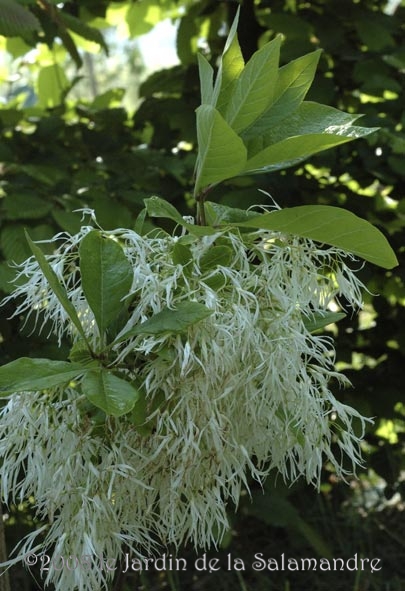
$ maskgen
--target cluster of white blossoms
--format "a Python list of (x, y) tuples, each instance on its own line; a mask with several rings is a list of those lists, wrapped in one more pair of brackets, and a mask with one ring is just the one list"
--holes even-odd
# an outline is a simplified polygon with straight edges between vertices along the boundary
[[(308, 239), (262, 231), (242, 234), (227, 229), (210, 236), (181, 238), (163, 234), (142, 236), (131, 230), (120, 229), (107, 233), (119, 241), (134, 270), (128, 320), (121, 334), (167, 307), (172, 308), (184, 301), (200, 302), (213, 311), (211, 315), (179, 334), (138, 334), (114, 346), (115, 362), (133, 374), (147, 397), (149, 430), (145, 434), (124, 417), (107, 417), (102, 428), (89, 419), (88, 408), (79, 387), (12, 394), (2, 411), (0, 428), (1, 484), (4, 502), (17, 503), (32, 497), (39, 518), (48, 523), (22, 542), (17, 559), (36, 549), (55, 556), (90, 556), (119, 557), (124, 546), (141, 556), (153, 552), (159, 543), (178, 546), (187, 541), (202, 549), (218, 542), (228, 526), (227, 507), (237, 506), (242, 489), (248, 489), (250, 477), (261, 483), (274, 468), (289, 482), (301, 477), (318, 485), (325, 460), (330, 462), (340, 477), (347, 474), (342, 467), (342, 455), (349, 456), (354, 468), (360, 461), (360, 438), (354, 432), (354, 421), (364, 430), (366, 419), (334, 397), (330, 384), (348, 384), (347, 379), (335, 370), (332, 338), (308, 332), (308, 322), (341, 298), (355, 308), (361, 305), (361, 283), (346, 263), (351, 256), (335, 248), (323, 248)], [(19, 286), (9, 298), (18, 300), (15, 315), (35, 316), (59, 337), (79, 338), (63, 307), (50, 288), (34, 257), (25, 262), (19, 272)], [(92, 227), (86, 226), (75, 236), (61, 234), (53, 239), (61, 244), (48, 261), (65, 287), (91, 343), (97, 340), (94, 318), (82, 291), (78, 261), (78, 245)], [(113, 573), (103, 570), (95, 562), (93, 568), (51, 570), (46, 574), (59, 590), (95, 591), (106, 587)], [(206, 264), (208, 251), (218, 244), (226, 246), (231, 256), (227, 265)], [(174, 261), (173, 253), (180, 240), (186, 242), (192, 259), (182, 264)], [(340, 450), (339, 458), (332, 454), (332, 446)]]

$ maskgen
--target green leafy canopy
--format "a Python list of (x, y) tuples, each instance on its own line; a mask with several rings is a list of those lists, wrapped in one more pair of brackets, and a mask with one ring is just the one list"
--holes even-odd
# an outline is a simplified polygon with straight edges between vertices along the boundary
[(234, 176), (275, 170), (293, 165), (320, 151), (373, 133), (376, 128), (365, 128), (352, 125), (356, 118), (333, 108), (304, 100), (313, 80), (320, 55), (319, 49), (279, 68), (279, 56), (282, 37), (278, 36), (258, 50), (245, 65), (243, 59), (236, 34), (239, 12), (231, 28), (215, 81), (212, 67), (203, 56), (199, 56), (199, 67), (202, 104), (197, 110), (198, 153), (195, 174), (196, 178), (194, 195), (196, 199), (209, 187)]

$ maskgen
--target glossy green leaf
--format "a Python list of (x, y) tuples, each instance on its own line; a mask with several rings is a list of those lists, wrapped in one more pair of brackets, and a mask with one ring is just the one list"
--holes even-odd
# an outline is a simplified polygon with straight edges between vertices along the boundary
[(197, 161), (195, 191), (196, 196), (205, 187), (235, 176), (244, 169), (247, 156), (246, 149), (242, 141), (216, 109), (209, 105), (202, 105), (197, 110), (197, 133), (199, 150)]
[(132, 286), (133, 274), (132, 267), (120, 245), (113, 239), (105, 236), (102, 232), (95, 230), (88, 233), (82, 240), (79, 248), (81, 277), (83, 290), (89, 305), (93, 312), (101, 335), (103, 335), (113, 320), (118, 316), (124, 305), (123, 300), (128, 294)]
[(317, 50), (301, 57), (291, 62), (279, 69), (277, 83), (271, 103), (264, 113), (250, 126), (242, 132), (241, 136), (245, 141), (253, 137), (262, 136), (276, 125), (291, 115), (300, 105), (304, 99), (313, 81), (321, 52)]
[(81, 384), (83, 393), (92, 404), (102, 410), (108, 415), (119, 417), (131, 411), (135, 405), (139, 397), (139, 393), (137, 389), (127, 381), (116, 376), (108, 370), (91, 370), (85, 376)]
[(184, 223), (184, 219), (174, 206), (164, 199), (157, 196), (153, 196), (144, 200), (145, 205), (147, 212), (149, 216), (154, 217), (170, 219), (181, 225)]
[(258, 135), (247, 140), (248, 156), (245, 172), (268, 171), (286, 167), (296, 163), (318, 152), (367, 135), (374, 132), (377, 128), (365, 128), (351, 125), (359, 116), (353, 116), (330, 107), (310, 102), (304, 102), (288, 119), (269, 129), (262, 136)]
[(240, 133), (255, 121), (267, 108), (272, 101), (277, 83), (281, 36), (277, 37), (254, 54), (242, 71), (234, 87), (227, 106), (224, 117), (227, 122), (236, 133)]
[(312, 333), (313, 332), (323, 328), (328, 325), (339, 321), (346, 317), (346, 313), (336, 312), (331, 312), (325, 311), (325, 312), (313, 314), (310, 316), (303, 316), (302, 319), (305, 326), (308, 331)]
[(52, 290), (65, 310), (74, 325), (86, 343), (90, 351), (90, 346), (89, 344), (83, 328), (79, 319), (75, 308), (68, 298), (66, 290), (53, 270), (42, 251), (31, 239), (26, 231), (25, 234), (29, 246), (40, 267)]
[(197, 302), (180, 302), (175, 309), (165, 308), (147, 320), (125, 333), (113, 343), (113, 345), (138, 335), (159, 335), (167, 333), (180, 334), (187, 330), (191, 326), (211, 315), (213, 311), (209, 309), (204, 305)]
[(258, 216), (238, 225), (245, 227), (259, 228), (297, 235), (340, 248), (384, 268), (390, 269), (398, 264), (395, 254), (384, 235), (375, 227), (365, 220), (358, 217), (350, 211), (337, 207), (317, 205), (306, 205), (276, 211)]
[(11, 393), (28, 391), (29, 392), (45, 390), (60, 385), (65, 384), (87, 371), (83, 366), (77, 363), (72, 363), (61, 361), (55, 361), (47, 359), (35, 359), (23, 357), (0, 367), (0, 395), (3, 396)]

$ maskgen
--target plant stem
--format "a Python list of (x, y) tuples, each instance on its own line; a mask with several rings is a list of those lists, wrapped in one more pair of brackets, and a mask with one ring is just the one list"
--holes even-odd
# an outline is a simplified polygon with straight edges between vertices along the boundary
[(197, 207), (197, 213), (196, 217), (197, 225), (203, 226), (206, 225), (205, 206), (205, 201), (208, 194), (212, 188), (212, 186), (208, 186), (196, 197)]
[(197, 215), (196, 217), (197, 225), (203, 226), (206, 225), (205, 209), (204, 205), (204, 201), (202, 198), (197, 201)]

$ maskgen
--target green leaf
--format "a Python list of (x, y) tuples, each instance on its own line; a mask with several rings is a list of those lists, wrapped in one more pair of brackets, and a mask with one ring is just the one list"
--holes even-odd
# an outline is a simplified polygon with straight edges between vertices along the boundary
[(52, 108), (62, 104), (65, 92), (70, 85), (63, 68), (57, 64), (46, 66), (40, 68), (37, 81), (37, 86), (40, 106), (46, 108)]
[(212, 67), (204, 56), (200, 54), (197, 55), (198, 61), (199, 72), (201, 95), (201, 104), (212, 104), (214, 88), (213, 83), (213, 79), (214, 71)]
[(132, 410), (130, 419), (132, 423), (135, 427), (139, 434), (143, 436), (148, 436), (152, 434), (155, 424), (155, 420), (147, 420), (148, 416), (148, 408), (145, 392), (141, 391), (138, 401)]
[(189, 264), (192, 260), (192, 254), (191, 250), (189, 246), (178, 241), (173, 247), (172, 254), (172, 260), (175, 265), (181, 265), (184, 267)]
[(15, 279), (16, 275), (16, 269), (11, 267), (7, 262), (4, 261), (0, 263), (0, 290), (8, 294), (12, 293), (15, 289), (16, 283)]
[(202, 188), (235, 176), (243, 170), (245, 166), (247, 155), (246, 149), (242, 141), (215, 108), (209, 105), (202, 105), (197, 110), (197, 133), (199, 150), (197, 161), (195, 191), (196, 196)]
[(74, 343), (71, 349), (68, 357), (71, 362), (76, 363), (80, 363), (84, 367), (98, 367), (99, 363), (98, 360), (93, 357), (89, 351), (86, 344), (84, 340), (80, 339)]
[(212, 314), (213, 310), (208, 309), (206, 306), (197, 302), (183, 302), (178, 304), (175, 309), (165, 308), (160, 312), (156, 314), (141, 324), (132, 329), (133, 334), (146, 334), (157, 335), (169, 332), (170, 333), (179, 334), (185, 331), (186, 329)]
[(214, 105), (223, 115), (229, 102), (229, 100), (233, 92), (239, 76), (243, 70), (245, 64), (236, 33), (240, 7), (238, 11), (228, 37), (221, 60), (216, 83), (216, 91), (218, 95)]
[(59, 209), (56, 209), (56, 207), (53, 207), (52, 212), (52, 216), (59, 226), (64, 230), (72, 234), (79, 232), (81, 226), (81, 222), (80, 218), (77, 214), (72, 212)]
[(191, 326), (211, 315), (214, 311), (209, 309), (204, 305), (197, 302), (180, 302), (175, 309), (165, 308), (147, 320), (131, 329), (125, 333), (112, 344), (115, 345), (129, 338), (139, 335), (159, 335), (167, 333), (180, 334), (187, 330)]
[(211, 226), (215, 226), (229, 222), (234, 223), (247, 221), (248, 219), (257, 217), (257, 212), (249, 211), (227, 206), (213, 202), (207, 201), (205, 204), (205, 211), (206, 217)]
[(101, 32), (98, 29), (88, 25), (82, 20), (68, 13), (63, 11), (58, 11), (58, 17), (63, 24), (71, 31), (88, 41), (95, 43), (102, 47), (108, 56), (108, 47)]
[(329, 312), (325, 311), (325, 312), (313, 314), (309, 317), (303, 315), (302, 319), (306, 329), (311, 333), (320, 329), (321, 329), (330, 324), (335, 323), (346, 317), (346, 313), (333, 312)]
[(364, 136), (374, 132), (377, 128), (365, 128), (351, 125), (360, 115), (353, 116), (330, 107), (310, 102), (304, 102), (294, 114), (268, 130), (260, 136), (250, 138), (246, 143), (249, 157), (245, 169), (246, 173), (271, 171), (290, 166), (318, 152)]
[(387, 22), (373, 13), (363, 14), (361, 19), (358, 19), (355, 23), (359, 37), (363, 44), (367, 46), (368, 51), (373, 52), (378, 52), (382, 54), (389, 48), (396, 46), (396, 42), (388, 27), (384, 26)]
[(236, 133), (240, 133), (255, 121), (267, 108), (272, 101), (277, 82), (281, 37), (280, 35), (255, 53), (246, 65), (239, 77), (230, 96), (227, 108), (224, 116), (226, 121)]
[(208, 226), (200, 226), (188, 223), (183, 218), (173, 205), (161, 198), (156, 196), (154, 196), (144, 200), (145, 206), (150, 217), (164, 218), (172, 220), (186, 228), (192, 234), (199, 236), (214, 234), (216, 230)]
[(164, 11), (163, 7), (158, 4), (155, 0), (142, 0), (142, 2), (137, 2), (129, 4), (126, 16), (126, 21), (128, 25), (129, 32), (131, 37), (139, 36), (148, 33), (162, 18)]
[(91, 349), (84, 331), (79, 319), (75, 308), (68, 298), (67, 292), (45, 257), (42, 251), (31, 239), (27, 232), (25, 231), (26, 238), (30, 248), (40, 267), (52, 290), (65, 310), (73, 324), (77, 329), (79, 333), (87, 344), (90, 351)]
[(202, 272), (207, 272), (212, 269), (213, 269), (219, 265), (224, 266), (228, 266), (231, 261), (233, 257), (233, 252), (231, 248), (227, 246), (212, 246), (200, 259), (200, 268)]
[(4, 206), (7, 213), (7, 218), (11, 220), (44, 218), (48, 212), (52, 210), (52, 203), (29, 193), (20, 192), (22, 193), (7, 194), (4, 199)]
[(0, 367), (0, 395), (3, 396), (11, 393), (27, 391), (31, 392), (45, 390), (68, 382), (87, 371), (83, 366), (77, 363), (72, 363), (61, 361), (55, 361), (47, 359), (35, 359), (23, 357)]
[(378, 229), (365, 220), (358, 217), (351, 212), (338, 207), (318, 205), (306, 205), (276, 211), (258, 216), (247, 221), (236, 225), (240, 226), (271, 230), (278, 232), (288, 233), (311, 239), (319, 242), (337, 247), (343, 250), (354, 254), (366, 260), (384, 268), (390, 269), (398, 265), (396, 256), (385, 237)]
[[(238, 68), (236, 61), (234, 62), (232, 56), (236, 57), (238, 49), (237, 31), (240, 13), (240, 7), (238, 6), (235, 17), (230, 29), (220, 61), (216, 77), (212, 101), (211, 102), (212, 106), (216, 106), (218, 101), (223, 102), (230, 88), (229, 82), (233, 85), (230, 79), (233, 72), (235, 76)], [(219, 99), (222, 90), (224, 95)], [(224, 69), (228, 69), (229, 70), (224, 72)]]
[(139, 397), (139, 393), (137, 389), (127, 381), (114, 375), (114, 374), (106, 370), (91, 370), (85, 376), (82, 381), (82, 392), (93, 405), (101, 409), (108, 415), (112, 415), (116, 417), (122, 416), (132, 410), (136, 403)]
[(145, 205), (147, 212), (149, 216), (154, 217), (170, 219), (181, 225), (185, 224), (184, 223), (184, 219), (174, 206), (167, 201), (157, 196), (153, 196), (144, 200)]
[(12, 0), (0, 0), (0, 35), (7, 37), (22, 36), (32, 31), (37, 31), (41, 29), (40, 23), (33, 13), (19, 5), (18, 1)]
[(106, 237), (102, 232), (95, 230), (90, 232), (82, 239), (79, 249), (82, 287), (88, 303), (93, 312), (101, 335), (103, 335), (108, 327), (119, 314), (124, 306), (122, 299), (127, 296), (132, 286), (133, 274), (132, 267), (122, 248), (114, 239)]
[(291, 62), (279, 69), (277, 83), (272, 101), (266, 110), (253, 124), (243, 131), (241, 135), (244, 141), (258, 136), (262, 136), (268, 131), (291, 115), (300, 105), (304, 99), (313, 81), (321, 52), (321, 50), (317, 50), (301, 57)]
[(0, 238), (0, 243), (4, 256), (4, 258), (14, 263), (21, 263), (31, 255), (26, 239), (23, 226), (19, 224), (11, 224), (9, 225), (5, 225), (1, 231)]

